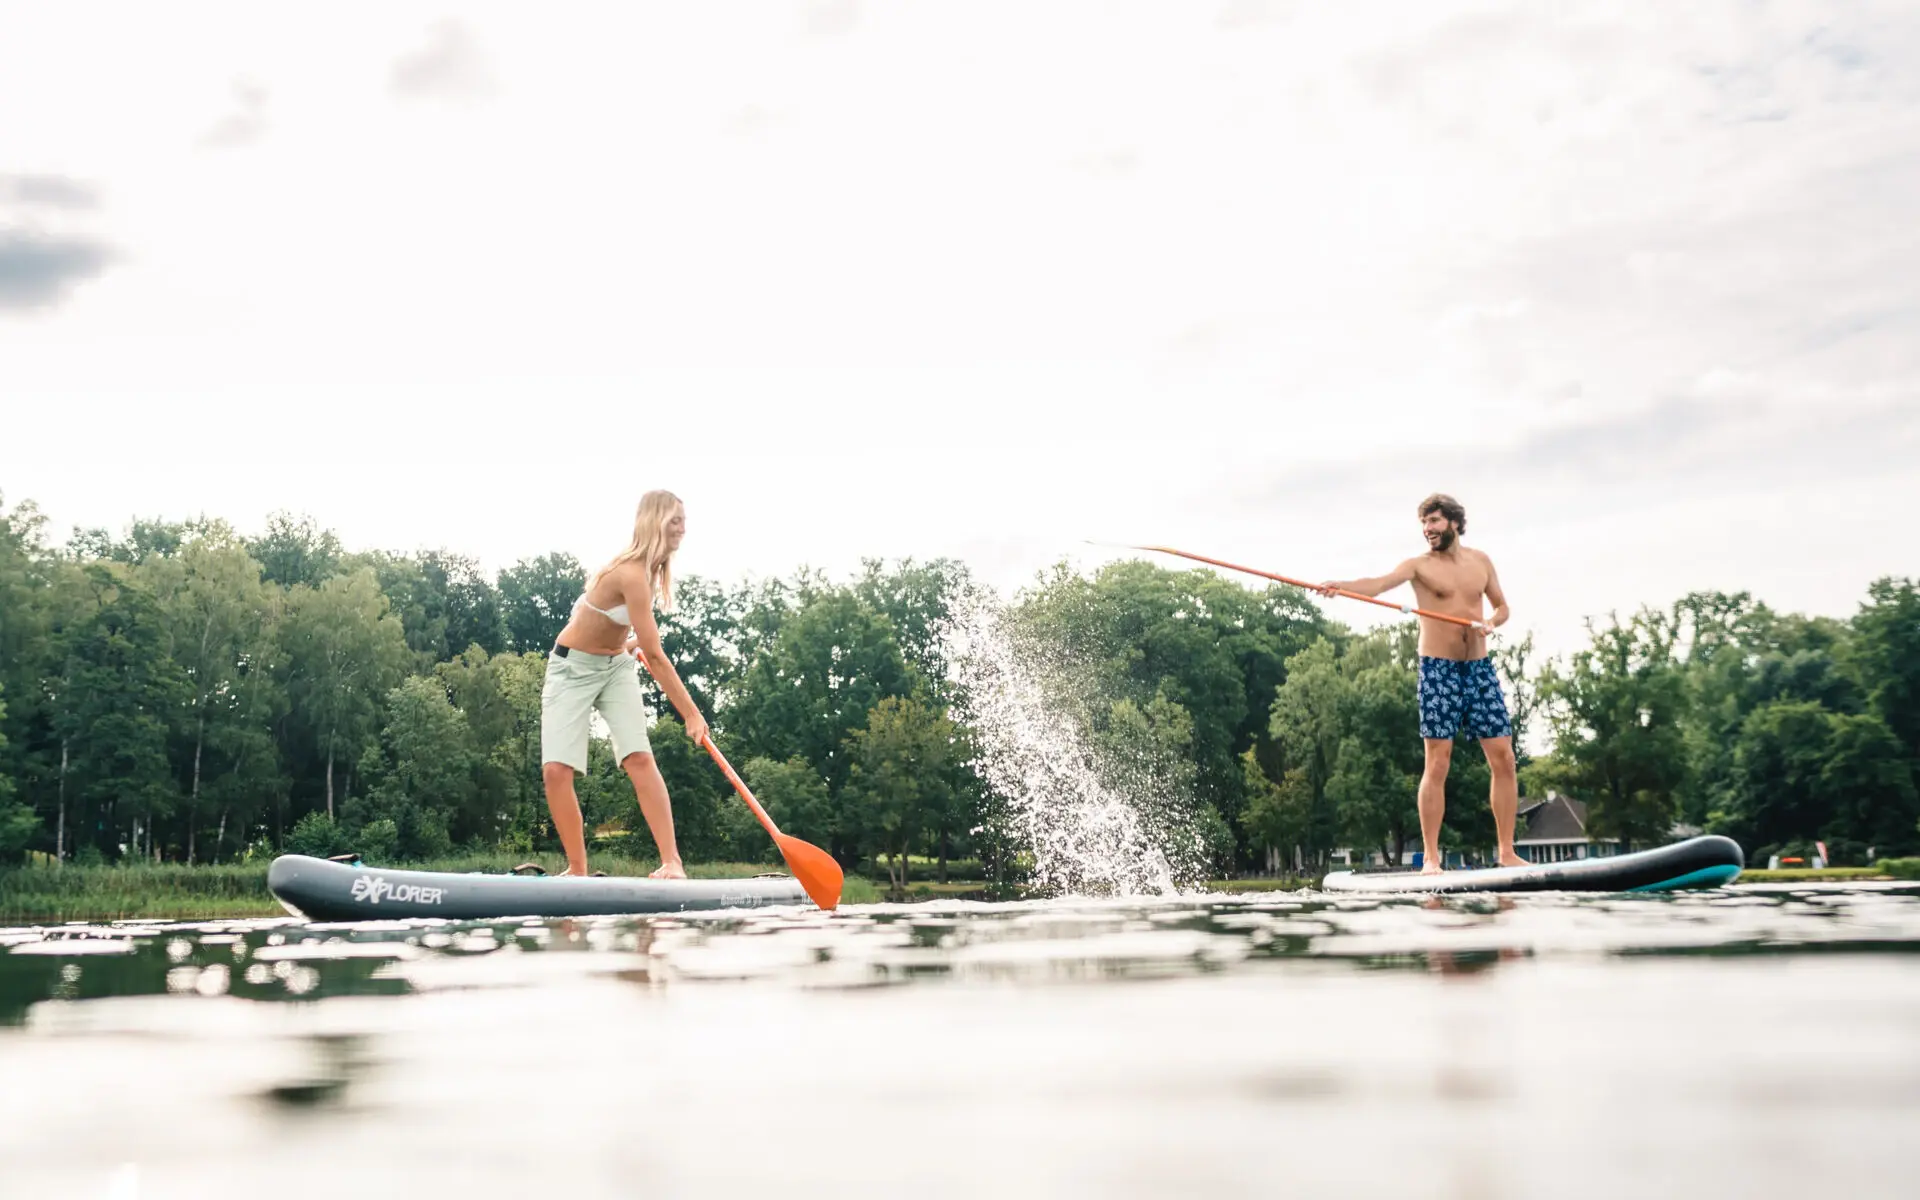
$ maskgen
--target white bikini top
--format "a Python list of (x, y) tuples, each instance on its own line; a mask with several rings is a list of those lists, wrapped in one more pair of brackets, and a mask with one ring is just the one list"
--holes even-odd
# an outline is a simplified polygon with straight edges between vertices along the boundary
[(590, 603), (584, 591), (576, 601), (575, 608), (584, 607), (622, 626), (631, 626), (631, 622), (628, 607), (624, 602), (609, 609), (600, 609)]

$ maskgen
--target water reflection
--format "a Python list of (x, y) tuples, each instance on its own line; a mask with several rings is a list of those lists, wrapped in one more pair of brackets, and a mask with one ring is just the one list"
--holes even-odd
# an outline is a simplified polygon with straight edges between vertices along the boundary
[(893, 906), (622, 919), (464, 923), (141, 922), (0, 932), (0, 1195), (318, 1195), (366, 1185), (464, 1197), (550, 1188), (578, 1195), (834, 1195), (876, 1186), (955, 1196), (1379, 1194), (1460, 1197), (1671, 1195), (1707, 1187), (1786, 1195), (1807, 1179), (1846, 1197), (1902, 1195), (1900, 1155), (1920, 1105), (1920, 892), (1896, 887), (1797, 888), (1640, 897), (1331, 898), (1302, 893), (1153, 900)]
[(637, 918), (609, 917), (457, 923), (436, 921), (309, 924), (288, 918), (200, 923), (130, 922), (0, 930), (0, 1025), (19, 1024), (37, 1003), (148, 995), (230, 996), (265, 1001), (396, 995), (456, 988), (539, 987), (571, 979), (606, 976), (646, 982), (752, 980), (810, 988), (860, 987), (936, 979), (1032, 982), (1201, 975), (1290, 959), (1465, 974), (1535, 956), (1602, 956), (1911, 950), (1920, 946), (1920, 887), (1748, 889), (1652, 896), (1324, 897), (1306, 893), (1140, 900), (873, 905), (824, 914), (808, 908)]

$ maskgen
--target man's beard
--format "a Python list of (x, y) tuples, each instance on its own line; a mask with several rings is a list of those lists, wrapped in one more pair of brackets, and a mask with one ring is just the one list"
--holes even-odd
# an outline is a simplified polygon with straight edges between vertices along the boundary
[(1439, 533), (1437, 542), (1431, 542), (1432, 549), (1438, 552), (1446, 552), (1453, 548), (1457, 540), (1457, 536), (1453, 529), (1449, 527)]

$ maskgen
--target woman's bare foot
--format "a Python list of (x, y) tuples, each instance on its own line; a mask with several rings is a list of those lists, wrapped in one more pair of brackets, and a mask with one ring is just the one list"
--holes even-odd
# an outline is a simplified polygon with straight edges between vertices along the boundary
[(1423, 856), (1423, 865), (1420, 875), (1435, 875), (1443, 873), (1443, 869), (1438, 860), (1437, 856)]
[(1524, 867), (1533, 865), (1513, 852), (1506, 852), (1499, 855), (1498, 862), (1500, 867)]
[(686, 879), (687, 875), (680, 861), (676, 859), (665, 863), (649, 875), (649, 878), (658, 879)]

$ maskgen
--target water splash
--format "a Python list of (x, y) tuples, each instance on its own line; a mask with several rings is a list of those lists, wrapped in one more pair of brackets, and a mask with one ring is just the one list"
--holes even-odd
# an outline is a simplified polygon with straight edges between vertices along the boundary
[(996, 597), (979, 590), (957, 599), (939, 633), (960, 716), (975, 731), (977, 754), (974, 769), (1004, 803), (1000, 832), (1032, 855), (1031, 884), (1044, 893), (1129, 896), (1176, 893), (1198, 866), (1198, 839), (1189, 821), (1190, 802), (1174, 793), (1158, 765), (1141, 753), (1096, 753), (1085, 729), (1091, 698), (1083, 671), (1061, 649), (1019, 632)]

